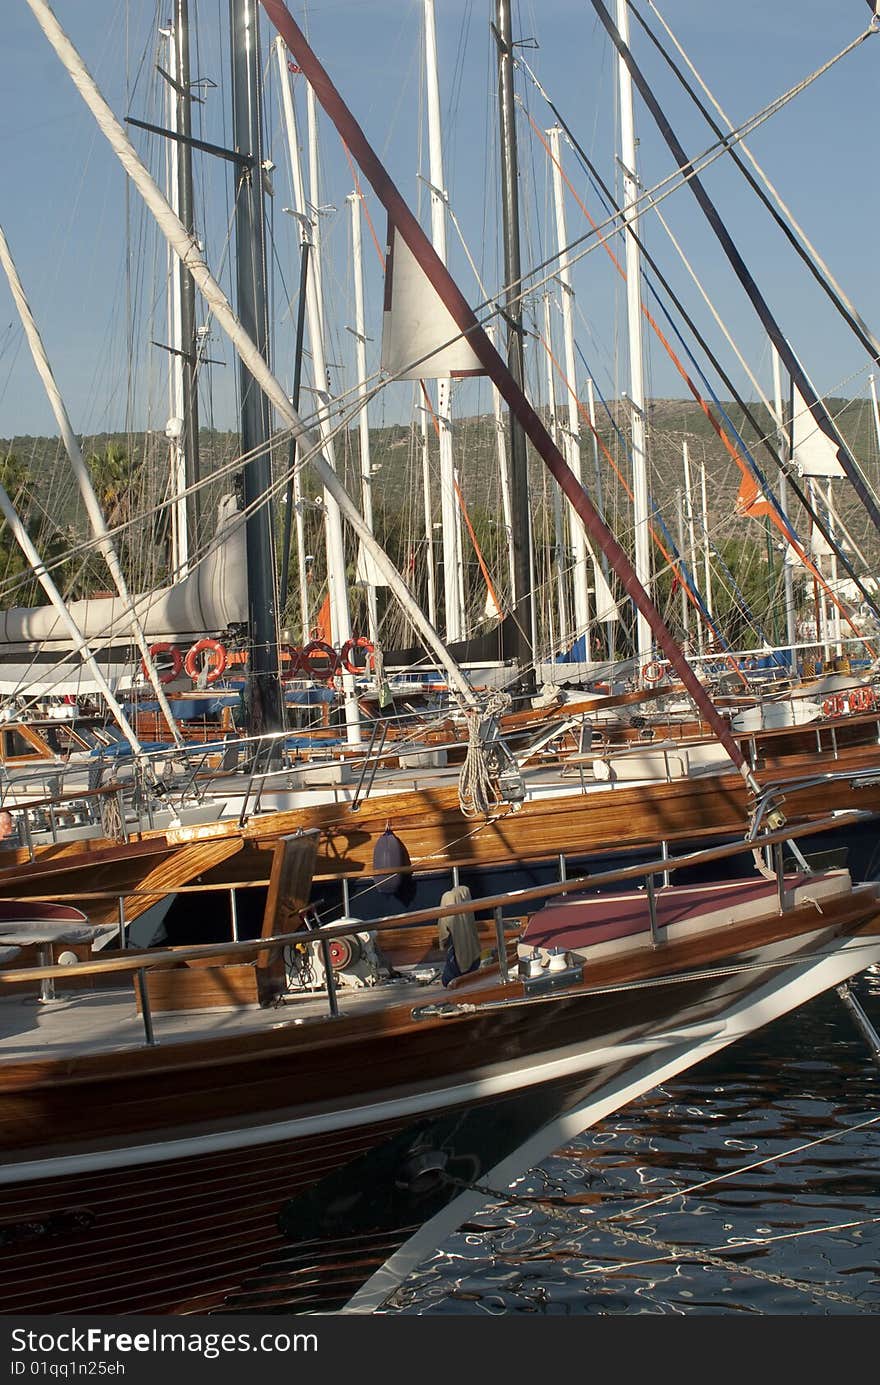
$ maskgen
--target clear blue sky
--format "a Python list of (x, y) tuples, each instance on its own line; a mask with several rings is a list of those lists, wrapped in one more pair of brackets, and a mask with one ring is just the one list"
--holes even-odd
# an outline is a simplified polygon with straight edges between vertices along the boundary
[[(77, 431), (164, 425), (164, 356), (149, 339), (165, 340), (160, 278), (162, 252), (101, 137), (23, 0), (6, 0), (0, 66), (4, 111), (0, 135), (3, 223)], [(869, 322), (880, 331), (874, 250), (880, 198), (874, 158), (880, 38), (875, 36), (753, 136), (749, 143)], [(868, 24), (866, 0), (663, 0), (657, 4), (733, 121), (741, 121), (832, 56)], [(313, 0), (307, 13), (314, 46), (407, 196), (419, 198), (418, 167), (427, 173), (420, 95), (420, 0)], [(497, 283), (495, 110), (489, 28), (491, 0), (436, 0), (450, 200), (488, 285)], [(805, 274), (737, 175), (717, 165), (706, 179), (760, 284), (820, 390), (862, 394), (869, 367), (861, 350), (805, 279)], [(588, 0), (523, 0), (515, 9), (515, 29), (540, 45), (525, 56), (609, 181), (614, 177), (614, 74), (609, 49)], [(138, 0), (57, 0), (55, 9), (117, 114), (157, 119), (154, 35), (167, 7)], [(332, 129), (323, 125), (324, 200), (339, 209), (326, 218), (328, 316), (334, 325), (330, 353), (338, 386), (351, 384), (353, 312), (345, 198), (352, 181)], [(770, 387), (767, 353), (755, 323), (685, 189), (662, 205), (744, 350)], [(592, 254), (577, 269), (579, 342), (603, 391), (621, 383), (619, 293), (604, 255)], [(5, 283), (0, 283), (0, 436), (56, 431), (25, 348)], [(273, 75), (268, 94), (271, 153), (275, 160), (276, 275), (273, 302), (279, 372), (288, 380), (292, 333), (281, 293), (296, 284), (296, 237), (281, 208), (291, 203), (277, 123), (277, 89)], [(545, 156), (521, 117), (525, 259), (541, 260), (547, 249), (548, 184)], [(200, 158), (198, 176), (208, 257), (214, 268), (223, 260), (229, 206), (229, 166)], [(633, 26), (634, 47), (688, 151), (703, 150), (712, 138)], [(200, 35), (194, 68), (220, 85), (226, 79), (227, 0), (190, 0)], [(670, 163), (645, 111), (637, 109), (642, 177), (650, 185), (668, 174)], [(234, 420), (234, 370), (214, 367), (211, 405), (202, 416), (228, 427)], [(649, 391), (663, 396), (683, 392), (656, 347), (649, 347)], [(661, 228), (648, 218), (645, 236), (678, 285), (686, 281)], [(223, 139), (226, 116), (221, 92), (211, 91), (203, 111), (207, 138)], [(367, 237), (368, 308), (377, 341), (380, 287), (375, 254)], [(451, 263), (471, 299), (480, 297), (450, 228)], [(567, 170), (596, 217), (601, 208), (567, 152)], [(523, 88), (528, 108), (542, 130), (553, 122), (536, 92)], [(403, 417), (408, 401), (397, 394), (378, 417)], [(159, 167), (158, 143), (138, 134), (136, 144)], [(578, 210), (571, 199), (567, 209), (569, 236), (581, 233)], [(462, 396), (466, 410), (489, 407), (484, 395)], [(228, 350), (217, 340), (210, 354), (229, 361)], [(381, 233), (382, 218), (373, 199), (369, 205)], [(129, 304), (138, 325), (130, 339)], [(272, 31), (265, 25), (264, 60)]]

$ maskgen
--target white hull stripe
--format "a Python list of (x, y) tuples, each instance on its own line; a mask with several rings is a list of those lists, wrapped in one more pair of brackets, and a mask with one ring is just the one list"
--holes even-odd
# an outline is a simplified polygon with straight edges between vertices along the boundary
[[(712, 1021), (589, 1049), (572, 1046), (560, 1049), (524, 1067), (516, 1063), (456, 1085), (427, 1092), (408, 1092), (401, 1096), (277, 1122), (121, 1148), (8, 1164), (0, 1170), (0, 1186), (129, 1166), (145, 1165), (326, 1134), (406, 1118), (461, 1105), (465, 1106), (570, 1077), (624, 1059), (634, 1059), (685, 1042), (690, 1052), (695, 1041), (720, 1047), (732, 1039), (720, 1035), (726, 1023), (744, 1007), (742, 1001)], [(844, 944), (842, 951), (856, 944), (859, 959), (844, 959), (844, 974), (849, 975), (880, 959), (880, 943), (868, 950), (861, 939)], [(792, 972), (786, 969), (769, 988), (772, 995)], [(796, 970), (799, 977), (809, 969), (809, 964)], [(761, 1018), (749, 1027), (754, 1028), (767, 1021)]]

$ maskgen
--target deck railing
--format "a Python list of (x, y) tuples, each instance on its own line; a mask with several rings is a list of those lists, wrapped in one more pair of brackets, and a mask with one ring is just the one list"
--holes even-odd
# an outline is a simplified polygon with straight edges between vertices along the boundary
[[(365, 922), (362, 930), (380, 934), (413, 930), (455, 914), (492, 915), (495, 925), (501, 981), (510, 981), (506, 960), (505, 911), (514, 909), (521, 918), (524, 906), (584, 890), (597, 891), (640, 880), (645, 884), (652, 946), (659, 947), (665, 941), (656, 911), (656, 886), (677, 871), (703, 866), (761, 849), (769, 853), (777, 888), (777, 901), (780, 914), (789, 908), (783, 869), (783, 846), (796, 840), (865, 821), (874, 815), (853, 810), (839, 813), (798, 827), (784, 826), (762, 834), (673, 857), (666, 854), (650, 861), (598, 873), (481, 897), (446, 906), (440, 905)], [(30, 981), (40, 984), (62, 978), (116, 975), (131, 975), (140, 997), (146, 1044), (156, 1043), (146, 977), (149, 970), (192, 961), (254, 960), (259, 954), (301, 943), (318, 944), (324, 955), (329, 1015), (337, 1017), (339, 1009), (327, 945), (334, 939), (355, 932), (351, 919), (334, 923), (315, 925), (245, 941), (148, 950), (129, 957), (123, 953), (93, 961), (0, 970), (0, 997), (4, 988)]]

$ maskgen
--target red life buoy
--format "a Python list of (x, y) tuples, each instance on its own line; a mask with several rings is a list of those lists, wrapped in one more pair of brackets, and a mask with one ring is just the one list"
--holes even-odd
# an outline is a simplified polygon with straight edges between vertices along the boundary
[(299, 671), (303, 676), (322, 681), (330, 681), (339, 669), (340, 663), (339, 655), (331, 645), (319, 640), (314, 640), (307, 644), (298, 654), (293, 671)]
[[(341, 665), (351, 674), (360, 675), (365, 672), (371, 656), (373, 660), (373, 669), (375, 669), (375, 652), (374, 647), (370, 640), (362, 635), (347, 640), (342, 647), (340, 654)], [(356, 649), (362, 649), (367, 653), (363, 666), (354, 663), (351, 658), (352, 652)]]
[[(150, 658), (155, 662), (157, 655), (162, 654), (170, 654), (172, 662), (169, 670), (159, 676), (159, 682), (163, 685), (170, 683), (180, 675), (183, 664), (181, 653), (177, 647), (165, 641), (152, 644), (149, 648)], [(150, 676), (144, 659), (142, 659), (141, 666), (144, 677), (149, 680)]]
[(183, 666), (189, 677), (195, 681), (200, 675), (201, 670), (198, 656), (205, 651), (209, 651), (213, 657), (207, 670), (206, 681), (210, 684), (220, 678), (225, 670), (227, 662), (227, 655), (225, 647), (217, 640), (210, 638), (205, 638), (196, 642), (189, 650), (186, 655)]
[(664, 677), (664, 671), (661, 665), (658, 661), (654, 660), (647, 664), (643, 669), (642, 676), (645, 683), (651, 684), (658, 683)]
[(842, 697), (837, 694), (823, 701), (822, 707), (823, 715), (830, 716), (840, 715), (844, 710), (844, 701)]

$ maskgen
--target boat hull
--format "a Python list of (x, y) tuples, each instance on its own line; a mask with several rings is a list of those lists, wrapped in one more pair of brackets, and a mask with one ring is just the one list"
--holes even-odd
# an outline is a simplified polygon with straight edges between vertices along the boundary
[(0, 1095), (0, 1139), (6, 1151), (0, 1175), (0, 1287), (6, 1313), (165, 1313), (337, 1309), (350, 1302), (361, 1307), (419, 1252), (489, 1185), (500, 1188), (554, 1146), (560, 1129), (581, 1129), (652, 1085), (672, 1063), (674, 1072), (880, 958), (880, 921), (873, 892), (861, 891), (836, 906), (804, 910), (654, 949), (590, 966), (590, 983), (542, 999), (526, 996), (521, 982), (459, 985), (419, 1019), (412, 1002), (395, 1007), (382, 1019), (355, 1016), (299, 1028), (287, 1022), (250, 1036), (69, 1057), (62, 1063), (5, 1064)]

